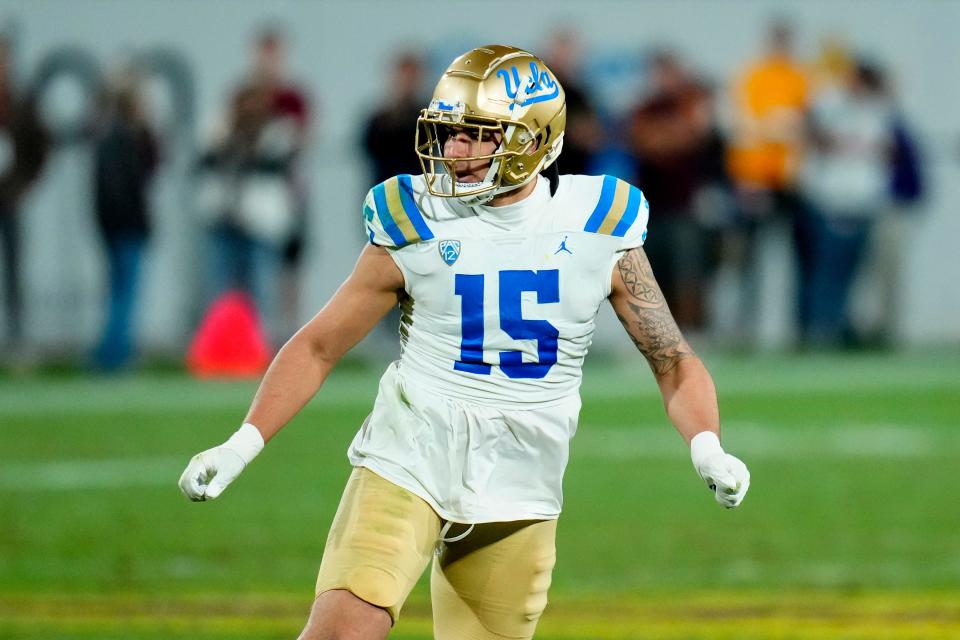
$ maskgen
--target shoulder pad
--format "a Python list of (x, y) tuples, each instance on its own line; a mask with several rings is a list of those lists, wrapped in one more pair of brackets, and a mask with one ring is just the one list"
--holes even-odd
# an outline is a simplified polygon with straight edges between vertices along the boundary
[(370, 243), (391, 248), (398, 248), (435, 238), (416, 204), (411, 176), (403, 174), (389, 179), (375, 186), (368, 192), (364, 204), (364, 218)]

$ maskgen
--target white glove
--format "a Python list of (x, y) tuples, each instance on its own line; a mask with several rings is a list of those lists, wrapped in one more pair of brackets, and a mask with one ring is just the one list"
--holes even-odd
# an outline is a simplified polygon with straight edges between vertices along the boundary
[(746, 465), (739, 459), (729, 454), (725, 453), (716, 434), (710, 431), (705, 431), (695, 435), (690, 444), (692, 461), (697, 472), (715, 494), (717, 502), (728, 508), (735, 508), (741, 503), (749, 487), (750, 475)]
[(207, 450), (196, 455), (192, 458), (180, 478), (179, 486), (184, 495), (193, 501), (203, 501), (217, 498), (224, 490), (259, 453), (265, 445), (262, 436), (257, 428), (251, 424), (245, 423), (222, 445)]

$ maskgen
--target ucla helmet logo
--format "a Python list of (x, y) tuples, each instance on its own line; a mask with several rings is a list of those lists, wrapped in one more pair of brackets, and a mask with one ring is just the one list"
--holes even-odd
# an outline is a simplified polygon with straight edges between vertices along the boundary
[(461, 242), (458, 240), (441, 240), (438, 245), (439, 252), (443, 260), (448, 266), (452, 266), (458, 259), (461, 251)]
[[(503, 80), (505, 91), (509, 98), (515, 101), (508, 106), (511, 111), (517, 106), (524, 107), (532, 104), (549, 100), (558, 97), (560, 89), (558, 84), (545, 69), (541, 69), (536, 61), (529, 62), (530, 76), (523, 81), (516, 66), (511, 66), (510, 71), (503, 69), (497, 70), (497, 76)], [(522, 82), (526, 83), (524, 94), (517, 103), (517, 98), (520, 91)]]

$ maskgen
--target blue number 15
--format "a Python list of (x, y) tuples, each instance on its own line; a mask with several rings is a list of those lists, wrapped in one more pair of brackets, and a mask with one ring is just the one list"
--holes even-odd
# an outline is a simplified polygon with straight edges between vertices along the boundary
[[(559, 271), (555, 269), (538, 271), (526, 270), (507, 270), (499, 272), (499, 312), (501, 329), (515, 340), (537, 340), (538, 362), (523, 362), (521, 351), (500, 351), (500, 368), (510, 378), (526, 378), (539, 379), (545, 377), (557, 360), (559, 331), (547, 320), (534, 320), (524, 319), (521, 312), (521, 294), (525, 291), (535, 292), (538, 304), (559, 303)], [(484, 323), (484, 286), (485, 276), (481, 274), (456, 274), (455, 279), (455, 294), (461, 296), (462, 330), (461, 352), (460, 359), (454, 363), (455, 370), (484, 375), (491, 374), (491, 365), (483, 361)]]

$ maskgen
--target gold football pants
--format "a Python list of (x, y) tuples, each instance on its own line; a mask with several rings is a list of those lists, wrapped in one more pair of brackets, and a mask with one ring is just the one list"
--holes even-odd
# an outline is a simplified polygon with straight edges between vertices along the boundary
[[(555, 559), (556, 520), (535, 520), (478, 524), (464, 539), (454, 542), (440, 541), (442, 520), (424, 500), (364, 468), (353, 469), (329, 534), (317, 581), (316, 594), (333, 589), (345, 589), (365, 601), (382, 608), (396, 621), (403, 603), (426, 566), (432, 559), (431, 588), (435, 639), (440, 640), (517, 640), (531, 638), (545, 606)], [(451, 538), (467, 529), (458, 525), (449, 532)]]

